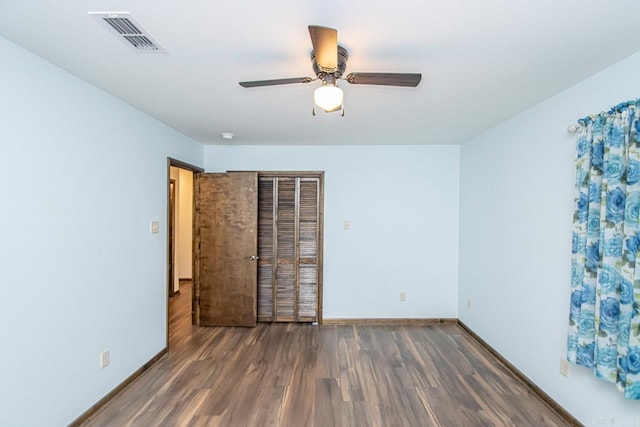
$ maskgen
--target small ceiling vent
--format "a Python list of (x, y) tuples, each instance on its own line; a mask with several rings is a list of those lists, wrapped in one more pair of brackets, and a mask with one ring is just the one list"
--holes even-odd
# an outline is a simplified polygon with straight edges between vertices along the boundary
[(130, 12), (89, 12), (89, 15), (100, 22), (106, 28), (133, 49), (140, 52), (149, 52), (164, 53), (166, 51), (141, 24), (134, 19)]

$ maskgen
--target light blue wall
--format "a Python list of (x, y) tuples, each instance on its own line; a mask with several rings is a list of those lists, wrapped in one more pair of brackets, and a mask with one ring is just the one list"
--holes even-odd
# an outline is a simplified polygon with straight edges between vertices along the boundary
[[(207, 146), (205, 150), (205, 167), (206, 171), (251, 170), (325, 171), (324, 226), (324, 287), (323, 312), (325, 318), (456, 318), (457, 313), (459, 150), (459, 146), (342, 146), (308, 147), (275, 146), (263, 147), (233, 146)], [(399, 302), (400, 291), (406, 292), (406, 302)], [(351, 230), (344, 230), (344, 221), (350, 221)]]
[[(163, 348), (166, 331), (166, 156), (215, 170), (325, 170), (325, 317), (459, 317), (561, 404), (589, 426), (596, 417), (637, 416), (639, 404), (625, 400), (607, 384), (594, 378), (586, 369), (572, 367), (568, 380), (558, 374), (559, 359), (563, 357), (568, 313), (570, 232), (572, 208), (573, 137), (565, 132), (566, 126), (584, 115), (604, 109), (620, 101), (639, 96), (640, 54), (637, 54), (461, 146), (272, 147), (202, 147), (190, 139), (5, 40), (0, 37), (0, 149), (3, 201), (0, 205), (0, 237), (0, 307), (0, 418), (5, 425), (63, 426), (77, 417)], [(111, 350), (111, 366), (100, 371), (97, 356), (105, 347)], [(149, 221), (160, 219), (161, 234), (149, 235)], [(399, 291), (407, 292), (407, 302), (398, 301)], [(351, 231), (342, 230), (345, 219), (351, 221)]]
[[(2, 185), (0, 255), (0, 424), (10, 426), (62, 426), (71, 422), (165, 347), (166, 327), (166, 240), (167, 156), (202, 166), (204, 148), (189, 138), (0, 37), (0, 181)], [(102, 371), (99, 367), (99, 352), (109, 347), (112, 364)], [(160, 234), (150, 235), (150, 220), (160, 220)]]
[[(610, 417), (624, 417), (625, 422), (638, 422), (640, 402), (625, 400), (611, 384), (595, 378), (588, 369), (571, 366), (569, 379), (559, 375), (559, 362), (566, 354), (565, 348), (569, 307), (571, 221), (573, 210), (573, 196), (575, 137), (566, 131), (568, 125), (591, 113), (597, 113), (623, 101), (640, 96), (640, 53), (625, 60), (574, 86), (487, 132), (463, 144), (461, 152), (461, 190), (459, 318), (571, 413), (587, 425), (597, 425)], [(472, 300), (471, 309), (467, 308), (467, 299)]]

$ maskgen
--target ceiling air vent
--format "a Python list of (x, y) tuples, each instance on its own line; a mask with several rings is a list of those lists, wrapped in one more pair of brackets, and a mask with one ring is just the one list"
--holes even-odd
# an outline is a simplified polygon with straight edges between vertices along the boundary
[(141, 24), (134, 19), (130, 12), (89, 12), (89, 15), (100, 22), (106, 28), (129, 46), (137, 51), (144, 52), (149, 52), (164, 53), (166, 51), (151, 35)]

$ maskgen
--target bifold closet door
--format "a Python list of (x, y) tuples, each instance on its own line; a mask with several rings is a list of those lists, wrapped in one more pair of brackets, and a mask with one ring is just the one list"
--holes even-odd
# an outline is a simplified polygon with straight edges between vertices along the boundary
[(258, 320), (276, 322), (315, 322), (318, 318), (319, 236), (320, 179), (316, 177), (271, 176), (259, 178), (258, 247), (259, 258), (258, 271)]

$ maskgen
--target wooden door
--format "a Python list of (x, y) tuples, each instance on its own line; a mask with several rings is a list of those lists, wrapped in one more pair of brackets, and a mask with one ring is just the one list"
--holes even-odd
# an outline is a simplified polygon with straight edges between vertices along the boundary
[(319, 320), (321, 295), (322, 177), (321, 173), (298, 175), (293, 174), (270, 176), (261, 173), (259, 180), (259, 245), (258, 252), (260, 257), (258, 267), (258, 320), (274, 322), (315, 322)]
[(194, 176), (194, 290), (193, 294), (194, 324), (213, 326), (255, 326), (257, 317), (257, 242), (258, 210), (257, 197), (258, 175), (254, 172), (232, 172), (224, 174), (198, 174)]

